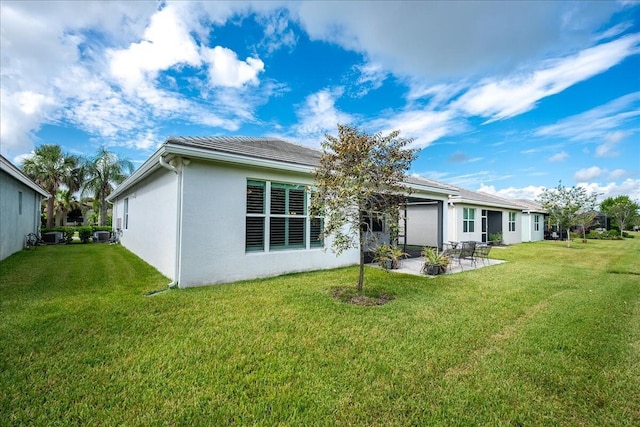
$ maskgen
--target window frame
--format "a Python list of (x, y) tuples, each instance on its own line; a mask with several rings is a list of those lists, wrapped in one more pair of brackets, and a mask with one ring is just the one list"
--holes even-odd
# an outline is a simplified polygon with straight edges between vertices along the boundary
[(22, 215), (23, 211), (23, 193), (22, 191), (18, 191), (18, 215)]
[[(324, 248), (324, 241), (321, 234), (324, 227), (323, 217), (310, 217), (309, 210), (311, 193), (307, 187), (302, 184), (247, 178), (246, 183), (247, 194), (245, 210), (245, 253), (264, 253), (288, 250), (304, 250)], [(252, 207), (249, 192), (251, 187), (262, 188), (262, 209), (256, 209), (257, 204)], [(250, 222), (256, 225), (261, 222), (250, 235)]]
[(463, 207), (463, 214), (462, 218), (463, 226), (463, 233), (475, 233), (475, 208)]
[(515, 212), (508, 212), (508, 228), (509, 232), (515, 232), (516, 230), (516, 223), (517, 213)]
[(128, 230), (129, 209), (129, 197), (125, 197), (123, 201), (123, 208), (124, 230)]
[(534, 231), (538, 232), (539, 230), (540, 232), (540, 215), (534, 215)]

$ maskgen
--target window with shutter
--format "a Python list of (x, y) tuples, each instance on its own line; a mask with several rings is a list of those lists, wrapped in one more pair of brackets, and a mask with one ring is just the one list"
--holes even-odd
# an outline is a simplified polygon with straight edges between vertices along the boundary
[(309, 248), (323, 247), (324, 243), (320, 238), (323, 226), (322, 218), (309, 218), (307, 214), (307, 201), (308, 193), (303, 185), (247, 180), (246, 251), (266, 251), (288, 249), (307, 249), (307, 239)]

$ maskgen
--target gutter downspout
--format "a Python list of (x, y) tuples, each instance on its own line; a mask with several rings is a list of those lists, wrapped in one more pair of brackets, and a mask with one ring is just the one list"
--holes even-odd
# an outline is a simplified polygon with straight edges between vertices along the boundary
[(163, 167), (173, 172), (177, 175), (177, 190), (176, 195), (177, 199), (176, 210), (176, 232), (175, 255), (175, 261), (174, 280), (168, 284), (168, 288), (175, 288), (179, 287), (179, 280), (181, 272), (181, 247), (182, 225), (182, 211), (183, 205), (182, 201), (183, 179), (183, 166), (187, 165), (190, 161), (179, 157), (175, 157), (168, 164), (161, 155), (159, 158), (159, 164)]

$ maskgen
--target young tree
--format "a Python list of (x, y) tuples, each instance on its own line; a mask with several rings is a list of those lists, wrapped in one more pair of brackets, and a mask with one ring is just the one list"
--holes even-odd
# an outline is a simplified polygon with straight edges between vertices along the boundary
[(585, 215), (589, 212), (595, 210), (596, 204), (596, 194), (588, 194), (585, 188), (577, 187), (565, 188), (561, 182), (555, 189), (545, 189), (537, 200), (541, 205), (549, 214), (551, 222), (559, 224), (562, 228), (567, 230), (567, 247), (570, 247), (571, 241), (569, 230), (571, 226), (577, 225), (581, 224)]
[(614, 198), (613, 197), (609, 197), (602, 201), (600, 205), (601, 211), (613, 219), (616, 224), (620, 229), (621, 236), (624, 231), (626, 226), (629, 226), (636, 222), (639, 216), (640, 206), (637, 202), (632, 201), (627, 195), (621, 195)]
[(353, 126), (338, 125), (338, 136), (325, 135), (325, 139), (322, 143), (323, 153), (318, 167), (315, 172), (315, 185), (310, 209), (311, 215), (324, 217), (323, 237), (332, 236), (332, 246), (338, 255), (347, 249), (359, 247), (360, 253), (360, 262), (358, 290), (362, 291), (364, 280), (364, 250), (368, 242), (370, 218), (397, 218), (397, 213), (409, 189), (403, 185), (407, 171), (416, 156), (416, 150), (406, 148), (413, 140), (399, 137), (399, 131), (394, 131), (385, 136), (381, 134), (370, 135)]
[(107, 212), (108, 208), (106, 199), (117, 184), (123, 182), (134, 170), (133, 164), (129, 161), (124, 159), (119, 159), (116, 154), (108, 151), (105, 147), (101, 147), (95, 157), (88, 161), (85, 166), (85, 170), (87, 178), (84, 187), (83, 192), (90, 191), (99, 205), (99, 225), (104, 226), (107, 221)]
[(60, 145), (45, 145), (38, 146), (34, 151), (34, 155), (24, 161), (22, 168), (23, 172), (48, 192), (52, 195), (47, 201), (46, 216), (46, 225), (49, 229), (54, 226), (55, 195), (61, 186), (65, 186), (72, 192), (78, 188), (81, 176), (78, 157), (62, 153)]

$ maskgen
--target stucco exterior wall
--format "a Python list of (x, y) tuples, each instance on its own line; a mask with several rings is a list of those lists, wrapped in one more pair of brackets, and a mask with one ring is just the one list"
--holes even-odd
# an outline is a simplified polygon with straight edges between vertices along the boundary
[[(481, 228), (481, 214), (482, 208), (478, 206), (466, 204), (456, 203), (457, 204), (450, 205), (448, 210), (449, 216), (449, 230), (448, 241), (481, 241), (482, 237)], [(468, 208), (475, 209), (474, 222), (474, 232), (463, 232), (463, 208)]]
[(274, 250), (266, 252), (247, 252), (245, 248), (245, 233), (247, 180), (254, 180), (298, 184), (312, 184), (312, 178), (309, 174), (285, 173), (267, 169), (249, 168), (220, 163), (206, 162), (194, 160), (183, 170), (183, 201), (179, 287), (188, 287), (272, 276), (288, 273), (331, 268), (356, 264), (359, 259), (359, 250), (348, 250), (338, 257), (330, 250), (330, 242), (325, 242), (326, 250), (321, 248), (286, 250)]
[[(541, 213), (522, 213), (522, 237), (521, 235), (522, 242), (530, 242), (539, 241), (544, 239), (544, 215)], [(539, 227), (538, 231), (535, 230), (535, 216), (539, 216)]]
[[(506, 210), (502, 210), (502, 219), (503, 243), (508, 245), (513, 244), (522, 243), (522, 211)], [(515, 223), (515, 231), (509, 231), (509, 212), (516, 212)]]
[[(155, 172), (129, 191), (119, 196), (113, 205), (113, 224), (116, 229), (120, 223), (122, 229), (120, 240), (122, 245), (126, 247), (173, 281), (175, 274), (177, 203), (178, 179), (176, 174), (165, 169), (161, 169)], [(128, 198), (128, 227), (125, 228), (124, 198)]]
[[(39, 227), (41, 195), (21, 182), (15, 179), (10, 175), (4, 171), (0, 171), (0, 260), (4, 259), (14, 253), (23, 249), (24, 247), (26, 235), (30, 233), (38, 233)], [(20, 191), (22, 194), (22, 208), (20, 213), (19, 203)]]

